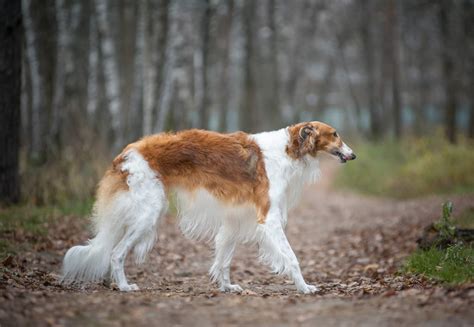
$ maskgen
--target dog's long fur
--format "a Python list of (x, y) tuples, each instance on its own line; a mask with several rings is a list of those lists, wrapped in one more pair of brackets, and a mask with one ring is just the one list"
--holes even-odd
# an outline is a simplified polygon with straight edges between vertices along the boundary
[(316, 181), (319, 175), (318, 153), (324, 151), (336, 156), (343, 162), (356, 158), (351, 149), (345, 145), (331, 126), (318, 122), (308, 122), (294, 125), (280, 130), (250, 135), (243, 132), (224, 134), (200, 130), (189, 130), (176, 133), (166, 133), (149, 136), (129, 145), (115, 159), (99, 185), (93, 217), (95, 236), (87, 245), (72, 247), (64, 257), (62, 281), (66, 283), (98, 281), (109, 278), (116, 282), (121, 291), (137, 290), (138, 286), (128, 284), (124, 271), (124, 259), (132, 249), (137, 262), (143, 262), (146, 255), (154, 245), (159, 221), (167, 208), (167, 195), (171, 192), (176, 192), (181, 231), (189, 238), (214, 240), (215, 245), (215, 260), (210, 271), (211, 279), (217, 282), (222, 291), (242, 291), (239, 285), (231, 284), (229, 273), (231, 262), (236, 245), (243, 242), (258, 242), (260, 259), (267, 264), (276, 272), (289, 275), (295, 283), (297, 290), (303, 293), (317, 292), (317, 287), (306, 284), (301, 274), (298, 261), (287, 240), (284, 231), (287, 220), (287, 212), (296, 202), (304, 185)]

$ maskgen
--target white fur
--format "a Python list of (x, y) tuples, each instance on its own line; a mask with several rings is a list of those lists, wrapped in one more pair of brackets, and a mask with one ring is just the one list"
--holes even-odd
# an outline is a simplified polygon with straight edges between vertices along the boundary
[(343, 144), (340, 150), (340, 151), (344, 156), (349, 157), (353, 154), (353, 153), (352, 149), (343, 142)]
[(127, 254), (133, 247), (135, 257), (137, 262), (143, 262), (146, 255), (155, 243), (158, 221), (166, 208), (167, 202), (163, 185), (148, 164), (136, 150), (129, 150), (121, 169), (128, 172), (127, 183), (130, 190), (120, 192), (108, 203), (96, 202), (95, 212), (92, 218), (95, 225), (96, 237), (85, 246), (77, 246), (70, 249), (64, 258), (62, 279), (64, 283), (97, 281), (108, 277), (106, 273), (110, 273), (112, 280), (116, 282), (120, 290), (126, 291), (139, 289), (134, 285), (129, 285), (125, 277), (123, 264)]
[(304, 293), (316, 292), (317, 288), (306, 284), (301, 274), (298, 261), (288, 242), (284, 233), (288, 210), (295, 205), (300, 197), (304, 185), (315, 182), (319, 177), (320, 173), (318, 160), (309, 156), (301, 160), (293, 160), (286, 154), (286, 147), (289, 142), (289, 134), (286, 128), (276, 131), (257, 134), (250, 136), (256, 141), (263, 153), (266, 172), (270, 182), (269, 196), (272, 204), (265, 223), (261, 225), (257, 224), (255, 209), (247, 205), (233, 206), (221, 202), (205, 190), (200, 190), (190, 193), (182, 189), (176, 190), (181, 229), (186, 236), (195, 239), (214, 239), (215, 251), (215, 260), (210, 270), (211, 280), (217, 282), (221, 290), (238, 292), (242, 290), (239, 285), (231, 284), (229, 271), (232, 258), (237, 244), (244, 242), (256, 242), (259, 246), (259, 257), (261, 261), (269, 265), (274, 272), (288, 275), (293, 279), (298, 290)]
[(316, 158), (308, 156), (300, 160), (293, 160), (286, 154), (286, 147), (289, 143), (290, 138), (287, 128), (276, 131), (257, 134), (253, 136), (263, 153), (266, 171), (270, 184), (269, 192), (271, 207), (267, 216), (265, 224), (257, 226), (257, 238), (259, 245), (259, 255), (261, 260), (270, 265), (273, 271), (290, 276), (295, 283), (297, 290), (303, 293), (313, 293), (317, 291), (317, 287), (306, 284), (301, 273), (298, 261), (284, 233), (284, 228), (287, 222), (287, 216), (288, 210), (297, 204), (304, 186), (317, 181), (320, 175), (319, 162)]

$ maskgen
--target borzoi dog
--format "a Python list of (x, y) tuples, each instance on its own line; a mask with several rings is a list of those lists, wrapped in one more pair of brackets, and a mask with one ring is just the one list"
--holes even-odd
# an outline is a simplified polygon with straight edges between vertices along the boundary
[(287, 213), (299, 198), (304, 185), (316, 181), (320, 173), (318, 153), (326, 152), (343, 162), (355, 159), (355, 154), (342, 140), (334, 128), (321, 122), (304, 122), (275, 131), (252, 134), (241, 132), (226, 134), (194, 129), (173, 133), (163, 133), (149, 136), (129, 145), (114, 160), (112, 165), (99, 184), (93, 217), (95, 237), (83, 246), (75, 246), (68, 250), (64, 258), (62, 279), (63, 283), (78, 283), (112, 279), (121, 291), (138, 291), (137, 285), (128, 283), (124, 270), (124, 260), (131, 249), (137, 262), (142, 262), (154, 245), (160, 220), (167, 210), (168, 194), (176, 194), (181, 230), (188, 238), (213, 240), (215, 244), (215, 259), (210, 271), (211, 279), (217, 283), (221, 291), (239, 292), (243, 289), (230, 281), (230, 265), (237, 243), (253, 242), (258, 244), (259, 258), (275, 272), (287, 275), (293, 280), (298, 291), (305, 294), (317, 292), (318, 288), (305, 282), (297, 259), (285, 235), (284, 228), (287, 222)]

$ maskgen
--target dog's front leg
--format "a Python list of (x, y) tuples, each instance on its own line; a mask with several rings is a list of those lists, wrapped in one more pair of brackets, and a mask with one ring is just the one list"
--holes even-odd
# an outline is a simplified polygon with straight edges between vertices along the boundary
[(258, 237), (260, 257), (262, 261), (270, 265), (274, 272), (289, 275), (293, 280), (298, 291), (305, 294), (314, 293), (320, 291), (317, 287), (306, 283), (302, 275), (298, 260), (290, 245), (284, 232), (282, 214), (280, 210), (273, 210), (271, 208), (264, 224), (258, 226)]

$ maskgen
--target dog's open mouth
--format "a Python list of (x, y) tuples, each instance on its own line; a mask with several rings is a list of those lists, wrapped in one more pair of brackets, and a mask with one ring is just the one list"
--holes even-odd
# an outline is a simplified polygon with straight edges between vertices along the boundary
[(333, 155), (338, 157), (341, 163), (346, 163), (349, 159), (345, 156), (339, 151), (338, 152), (337, 150), (332, 153)]

